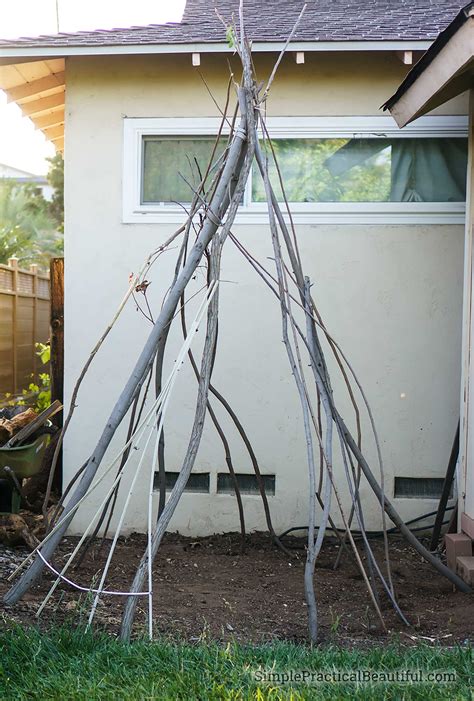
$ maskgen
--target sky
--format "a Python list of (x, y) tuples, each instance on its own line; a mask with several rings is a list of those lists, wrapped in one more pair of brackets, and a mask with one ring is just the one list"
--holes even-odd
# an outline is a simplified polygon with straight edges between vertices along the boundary
[[(21, 36), (36, 36), (42, 34), (54, 34), (58, 31), (65, 32), (96, 29), (105, 29), (181, 20), (185, 0), (13, 0), (0, 0), (0, 38), (15, 38)], [(7, 104), (6, 95), (0, 90), (0, 162), (38, 174), (45, 174), (48, 166), (45, 158), (54, 155), (54, 149), (39, 131), (35, 130), (33, 124), (28, 118), (22, 117), (20, 109), (14, 104)]]

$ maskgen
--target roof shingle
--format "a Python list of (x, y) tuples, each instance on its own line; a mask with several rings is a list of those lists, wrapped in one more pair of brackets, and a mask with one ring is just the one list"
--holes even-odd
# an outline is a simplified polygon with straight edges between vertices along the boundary
[[(295, 34), (294, 41), (413, 41), (423, 41), (435, 39), (453, 19), (465, 3), (459, 0), (308, 0), (306, 13)], [(99, 30), (12, 40), (0, 40), (0, 47), (9, 48), (33, 47), (116, 46), (133, 45), (225, 42), (225, 30), (214, 9), (228, 22), (238, 13), (238, 0), (187, 0), (182, 22), (123, 29)], [(272, 42), (286, 40), (304, 4), (303, 0), (244, 0), (245, 23), (247, 36), (255, 42)]]

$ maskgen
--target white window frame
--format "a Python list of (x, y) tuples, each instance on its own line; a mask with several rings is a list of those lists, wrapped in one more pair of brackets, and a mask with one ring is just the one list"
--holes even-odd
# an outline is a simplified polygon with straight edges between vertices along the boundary
[[(184, 215), (182, 207), (168, 203), (150, 204), (141, 204), (142, 142), (144, 136), (216, 136), (220, 123), (219, 118), (124, 118), (123, 159), (123, 223), (181, 223)], [(433, 116), (421, 117), (401, 131), (390, 116), (326, 117), (275, 117), (266, 119), (271, 138), (386, 138), (392, 136), (399, 138), (419, 138), (468, 137), (468, 118), (464, 116)], [(293, 217), (297, 223), (306, 224), (320, 223), (335, 224), (347, 223), (358, 224), (463, 224), (465, 216), (465, 202), (429, 203), (382, 202), (376, 203), (333, 203), (290, 203)], [(250, 202), (251, 182), (250, 176), (242, 206), (239, 208), (236, 223), (261, 224), (267, 221), (266, 204)]]

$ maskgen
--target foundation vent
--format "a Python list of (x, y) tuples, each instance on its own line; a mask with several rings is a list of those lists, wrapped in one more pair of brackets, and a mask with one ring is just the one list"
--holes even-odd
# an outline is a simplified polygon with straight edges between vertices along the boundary
[[(194, 493), (209, 493), (210, 475), (209, 473), (191, 473), (184, 491)], [(178, 478), (179, 472), (165, 471), (165, 478), (166, 490), (169, 491), (173, 488)], [(160, 485), (159, 476), (158, 472), (155, 472), (154, 479), (154, 483), (153, 487), (155, 491), (159, 491)]]
[[(257, 477), (253, 474), (236, 473), (235, 477), (240, 490), (241, 494), (247, 495), (260, 494)], [(233, 479), (229, 473), (218, 473), (217, 478), (217, 493), (226, 494), (234, 494)], [(262, 478), (267, 496), (275, 496), (275, 475), (268, 475), (262, 475)]]
[(397, 477), (396, 477), (395, 476), (394, 498), (401, 498), (428, 499), (439, 499), (441, 495), (444, 479), (442, 478)]

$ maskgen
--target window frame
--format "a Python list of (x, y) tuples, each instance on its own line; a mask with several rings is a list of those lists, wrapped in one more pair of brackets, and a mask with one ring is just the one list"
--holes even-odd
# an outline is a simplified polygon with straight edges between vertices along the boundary
[[(220, 123), (220, 118), (204, 117), (200, 118), (123, 118), (123, 170), (122, 223), (180, 223), (183, 219), (183, 209), (175, 204), (141, 204), (143, 136), (216, 136)], [(468, 116), (424, 116), (400, 130), (392, 118), (387, 116), (325, 117), (268, 117), (267, 125), (272, 138), (385, 138), (395, 136), (399, 138), (468, 138)], [(466, 203), (456, 202), (436, 203), (430, 202), (316, 203), (290, 203), (292, 214), (296, 223), (305, 224), (323, 223), (328, 224), (464, 224)], [(251, 224), (261, 224), (267, 221), (266, 203), (251, 203), (252, 184), (250, 175), (243, 201), (236, 218), (236, 223)]]

